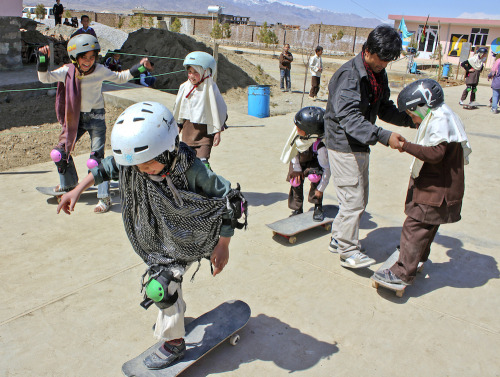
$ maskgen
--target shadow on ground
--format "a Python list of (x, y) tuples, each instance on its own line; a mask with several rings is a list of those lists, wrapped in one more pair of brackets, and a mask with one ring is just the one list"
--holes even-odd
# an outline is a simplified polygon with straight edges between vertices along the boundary
[(329, 358), (340, 350), (335, 342), (331, 344), (317, 339), (296, 329), (274, 317), (260, 314), (256, 317), (252, 317), (246, 327), (239, 332), (241, 339), (236, 347), (231, 346), (228, 342), (222, 344), (189, 368), (189, 376), (204, 376), (238, 370), (240, 365), (253, 362), (258, 360), (267, 362), (271, 362), (290, 373), (309, 369), (325, 358)]

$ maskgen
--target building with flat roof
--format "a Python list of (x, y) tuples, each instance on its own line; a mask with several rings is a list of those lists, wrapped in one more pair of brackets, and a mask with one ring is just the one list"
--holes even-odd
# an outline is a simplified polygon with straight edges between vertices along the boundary
[[(496, 53), (500, 53), (500, 20), (478, 19), (452, 18), (400, 15), (389, 15), (388, 18), (395, 21), (395, 28), (398, 29), (403, 18), (409, 32), (414, 33), (412, 37), (403, 40), (403, 45), (408, 45), (412, 41), (417, 43), (417, 48), (420, 59), (430, 59), (437, 52), (438, 40), (441, 45), (442, 51), (443, 62), (448, 63), (457, 64), (471, 56), (478, 47), (485, 47)], [(491, 67), (495, 58), (489, 53), (486, 63), (486, 67)], [(425, 34), (422, 38), (422, 36), (426, 22)]]

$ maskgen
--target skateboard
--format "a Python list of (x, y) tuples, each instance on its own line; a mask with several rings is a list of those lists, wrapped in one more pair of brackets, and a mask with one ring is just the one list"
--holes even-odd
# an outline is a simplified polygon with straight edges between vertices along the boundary
[[(385, 282), (377, 278), (375, 274), (371, 275), (372, 283), (372, 287), (378, 289), (379, 286), (389, 289), (394, 291), (397, 297), (402, 297), (405, 289), (407, 286), (397, 284), (393, 284)], [(379, 268), (376, 272), (378, 272), (391, 267), (396, 263), (399, 257), (399, 247)], [(423, 262), (419, 262), (417, 269), (417, 272), (422, 272), (424, 264)]]
[[(68, 192), (69, 191), (60, 191), (56, 192), (55, 190), (55, 186), (51, 186), (49, 187), (36, 187), (36, 190), (41, 193), (45, 195), (52, 196), (56, 199), (58, 203), (60, 202), (61, 198), (64, 194)], [(84, 192), (96, 190), (96, 188), (95, 187), (91, 187), (84, 191)]]
[(173, 377), (178, 375), (227, 339), (229, 339), (230, 344), (234, 346), (238, 344), (240, 336), (236, 333), (246, 325), (251, 315), (250, 307), (244, 302), (239, 300), (232, 300), (224, 303), (187, 324), (185, 328), (186, 332), (185, 340), (186, 344), (186, 352), (184, 358), (175, 362), (166, 368), (158, 370), (150, 370), (144, 365), (143, 360), (162, 345), (163, 341), (157, 343), (135, 358), (123, 364), (122, 371), (126, 377)]
[(462, 105), (464, 109), (471, 110), (478, 109), (480, 105), (479, 103), (475, 102), (470, 102), (472, 103)]
[(331, 231), (331, 225), (338, 211), (338, 206), (328, 205), (323, 206), (324, 220), (319, 222), (313, 220), (313, 210), (297, 215), (286, 218), (266, 225), (268, 227), (273, 230), (273, 236), (279, 235), (287, 239), (290, 244), (296, 243), (296, 234), (300, 233), (307, 230), (321, 226), (327, 231)]

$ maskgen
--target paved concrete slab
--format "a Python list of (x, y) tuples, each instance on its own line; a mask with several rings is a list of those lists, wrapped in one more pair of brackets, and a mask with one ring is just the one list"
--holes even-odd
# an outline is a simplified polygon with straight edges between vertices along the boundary
[[(215, 171), (235, 183), (239, 181), (250, 203), (249, 230), (238, 232), (232, 240), (230, 262), (222, 274), (212, 279), (206, 260), (192, 283), (188, 279), (195, 270), (188, 271), (184, 285), (188, 317), (196, 317), (226, 300), (237, 298), (246, 301), (252, 309), (252, 319), (241, 333), (242, 339), (237, 348), (224, 344), (191, 368), (185, 375), (262, 376), (356, 376), (418, 375), (495, 376), (499, 374), (500, 323), (498, 308), (500, 303), (498, 210), (500, 195), (498, 190), (500, 165), (496, 150), (500, 134), (500, 115), (492, 115), (486, 107), (473, 111), (462, 110), (457, 103), (463, 87), (445, 88), (447, 101), (465, 122), (473, 150), (470, 164), (466, 169), (466, 193), (461, 222), (441, 227), (423, 273), (400, 300), (390, 291), (372, 289), (369, 277), (392, 252), (399, 241), (411, 157), (378, 145), (372, 149), (370, 203), (362, 220), (361, 239), (369, 254), (377, 260), (377, 266), (356, 271), (341, 268), (338, 255), (328, 252), (329, 234), (321, 228), (299, 235), (295, 246), (273, 236), (265, 224), (288, 216), (286, 168), (279, 160), (283, 145), (292, 127), (293, 113), (260, 120), (234, 111), (230, 116), (235, 127), (224, 132), (222, 144), (213, 150), (212, 164)], [(97, 200), (94, 194), (85, 194), (71, 216), (55, 214), (55, 201), (35, 191), (35, 186), (54, 184), (58, 178), (52, 163), (44, 163), (0, 173), (2, 256), (0, 295), (0, 376), (121, 376), (121, 364), (141, 352), (155, 342), (150, 329), (156, 318), (156, 309), (143, 310), (140, 306), (139, 279), (145, 268), (133, 251), (123, 230), (118, 196), (114, 196), (112, 212), (96, 216), (92, 211)], [(173, 95), (155, 93), (143, 88), (125, 91), (132, 100), (154, 99), (172, 105)], [(478, 91), (478, 101), (486, 105), (491, 92), (485, 87)], [(412, 139), (416, 131), (381, 124)], [(326, 189), (325, 203), (337, 204), (334, 188)], [(75, 157), (80, 174), (86, 174), (85, 155)]]

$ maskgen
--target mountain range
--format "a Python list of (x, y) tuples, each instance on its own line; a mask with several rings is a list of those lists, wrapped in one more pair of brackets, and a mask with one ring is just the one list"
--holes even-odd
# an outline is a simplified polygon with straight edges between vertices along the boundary
[(375, 18), (365, 18), (355, 14), (330, 11), (313, 6), (304, 6), (285, 1), (273, 0), (220, 0), (216, 2), (212, 0), (185, 0), (181, 1), (159, 0), (138, 1), (134, 0), (91, 0), (71, 0), (67, 2), (63, 0), (60, 2), (68, 9), (102, 11), (121, 13), (128, 13), (134, 8), (139, 7), (149, 10), (199, 13), (206, 14), (209, 6), (218, 5), (222, 7), (222, 13), (238, 16), (249, 17), (251, 21), (255, 21), (259, 24), (266, 22), (270, 24), (280, 23), (291, 25), (299, 25), (303, 28), (307, 28), (311, 24), (320, 24), (365, 27), (372, 28), (384, 22)]

